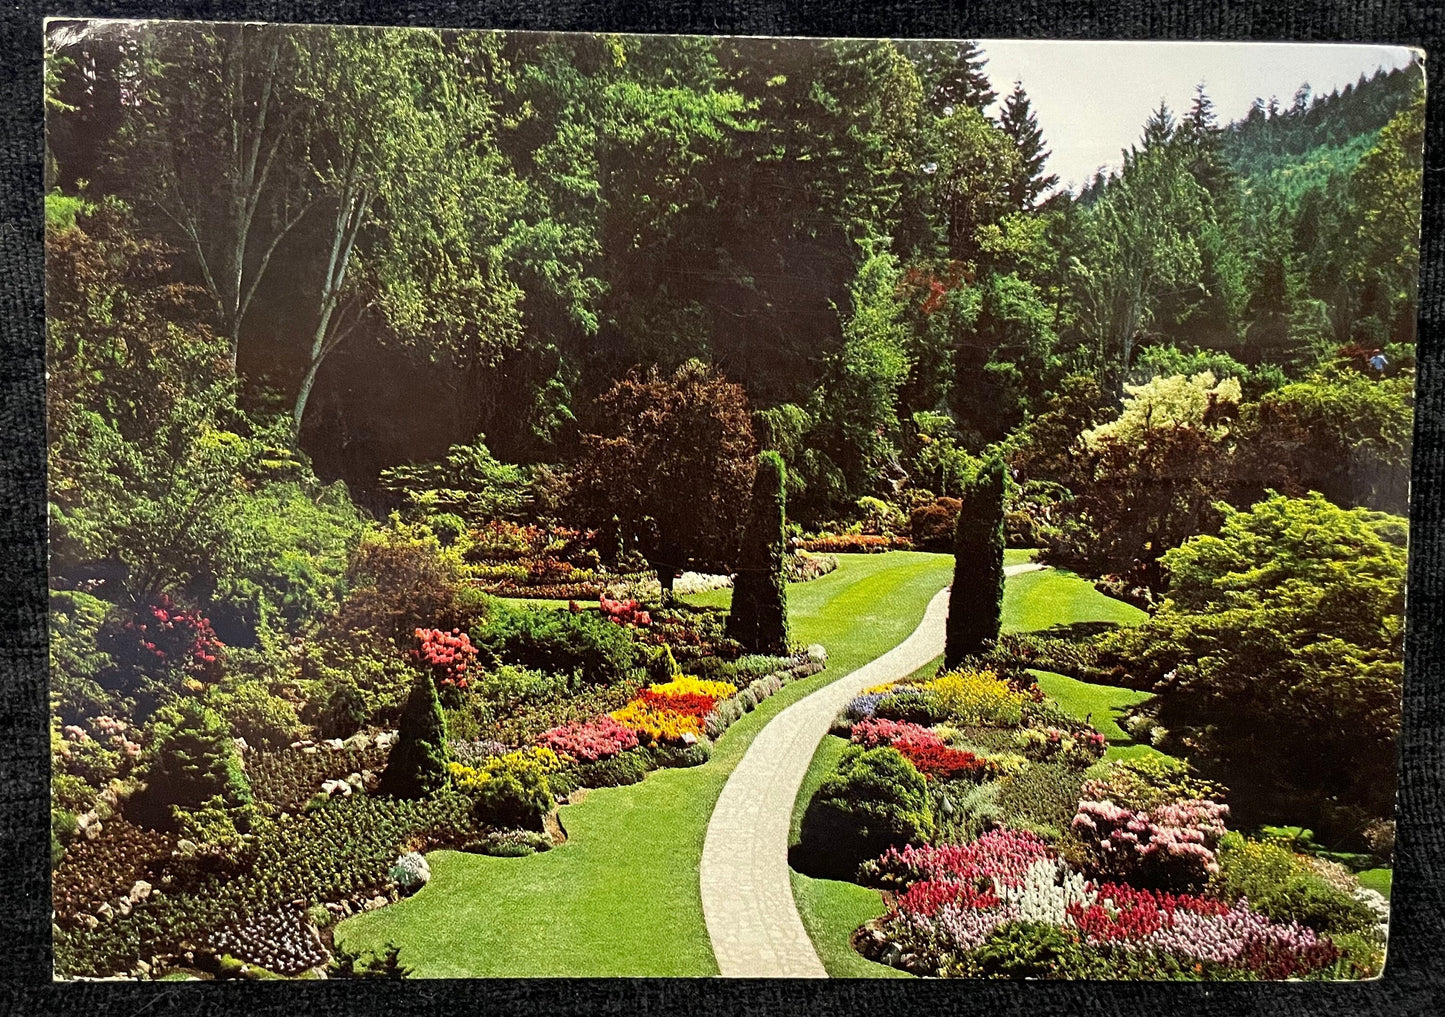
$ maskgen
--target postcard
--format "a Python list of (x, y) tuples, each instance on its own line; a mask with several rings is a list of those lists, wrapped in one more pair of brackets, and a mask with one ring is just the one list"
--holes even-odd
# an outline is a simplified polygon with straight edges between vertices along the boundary
[(1401, 695), (1424, 135), (1423, 52), (1385, 45), (762, 38), (58, 19), (47, 22), (45, 168), (52, 865), (55, 977), (183, 980), (608, 976), (1335, 981), (1380, 977), (1388, 938)]

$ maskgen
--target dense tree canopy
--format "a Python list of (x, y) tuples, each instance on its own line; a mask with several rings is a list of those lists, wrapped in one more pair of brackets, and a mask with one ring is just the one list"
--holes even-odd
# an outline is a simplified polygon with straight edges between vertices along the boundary
[[(406, 794), (442, 786), (446, 730), (514, 739), (537, 703), (580, 694), (601, 711), (643, 665), (632, 632), (686, 629), (686, 605), (645, 620), (654, 572), (666, 596), (683, 569), (738, 573), (732, 632), (687, 632), (741, 650), (787, 651), (785, 580), (829, 565), (791, 550), (958, 550), (951, 662), (997, 636), (1003, 540), (1025, 545), (1153, 612), (1144, 644), (1123, 646), (1119, 672), (1159, 689), (1152, 708), (1186, 753), (1233, 773), (1266, 758), (1283, 796), (1329, 798), (1337, 822), (1388, 812), (1412, 420), (1424, 104), (1419, 65), (1376, 75), (1338, 93), (1260, 102), (1230, 123), (1201, 85), (1187, 111), (1158, 106), (1118, 162), (1074, 194), (1050, 172), (1050, 137), (1021, 82), (998, 88), (981, 43), (467, 32), (308, 26), (52, 22), (47, 32), (47, 243), (52, 641), (57, 716), (116, 715), (220, 780), (232, 763), (222, 732), (245, 730), (261, 745), (288, 745), (299, 726), (337, 732), (403, 721)], [(408, 653), (439, 635), (454, 652), (473, 622), (490, 684), (471, 693), (417, 686)], [(485, 600), (520, 593), (584, 605), (538, 619)], [(204, 812), (242, 807), (238, 787), (217, 795), (186, 799)]]

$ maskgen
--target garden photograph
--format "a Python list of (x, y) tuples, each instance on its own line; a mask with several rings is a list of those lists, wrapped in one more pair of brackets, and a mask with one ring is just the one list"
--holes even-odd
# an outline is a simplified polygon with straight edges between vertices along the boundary
[(1375, 980), (1386, 972), (1402, 701), (1425, 115), (1423, 52), (1385, 45), (782, 38), (51, 19), (45, 24), (44, 169), (51, 869), (53, 978), (181, 981), (571, 977), (899, 978), (1232, 981)]

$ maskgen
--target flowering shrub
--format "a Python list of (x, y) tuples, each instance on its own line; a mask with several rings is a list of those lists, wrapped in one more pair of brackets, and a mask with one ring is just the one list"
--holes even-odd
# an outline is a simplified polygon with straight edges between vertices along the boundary
[(1275, 923), (1242, 900), (1232, 905), (1217, 899), (1139, 889), (1114, 882), (1096, 886), (1051, 854), (1038, 837), (999, 828), (964, 846), (891, 849), (859, 871), (875, 885), (908, 887), (860, 941), (865, 954), (921, 974), (1021, 977), (1063, 973), (1059, 966), (999, 963), (996, 934), (1030, 928), (1051, 936), (1074, 952), (1066, 972), (1081, 977), (1146, 977), (1184, 971), (1199, 977), (1295, 978), (1325, 972), (1343, 956), (1339, 946), (1298, 923)]
[(619, 600), (609, 598), (605, 592), (599, 595), (599, 606), (602, 616), (618, 624), (626, 626), (651, 626), (651, 616), (647, 611), (641, 608), (635, 599)]
[(122, 625), (122, 630), (131, 645), (117, 648), (119, 655), (145, 670), (180, 668), (190, 677), (205, 680), (217, 678), (217, 665), (223, 645), (216, 636), (208, 619), (195, 609), (182, 610), (175, 605), (167, 595), (162, 594), (152, 603), (146, 605)]
[(984, 726), (1016, 726), (1022, 722), (1024, 704), (1029, 696), (1011, 688), (1008, 682), (991, 671), (964, 669), (943, 674), (921, 686), (923, 690), (933, 695), (942, 710), (959, 723)]
[(939, 743), (916, 743), (905, 741), (894, 745), (928, 779), (950, 780), (983, 778), (994, 771), (989, 761), (970, 752), (950, 748)]
[(898, 549), (911, 549), (912, 543), (905, 537), (894, 535), (862, 534), (829, 534), (796, 541), (795, 546), (797, 550), (826, 554), (847, 553), (875, 553)]
[(790, 583), (807, 582), (830, 573), (838, 567), (837, 558), (831, 555), (817, 555), (802, 553), (791, 553), (785, 556), (784, 563), (785, 580)]
[(937, 735), (930, 729), (915, 723), (878, 718), (861, 720), (852, 726), (851, 740), (868, 748), (875, 748), (881, 745), (895, 745), (902, 740), (909, 740), (922, 743), (942, 744)]
[[(683, 742), (689, 737), (696, 739), (702, 736), (704, 729), (704, 720), (707, 710), (700, 713), (679, 713), (670, 707), (676, 697), (654, 696), (653, 700), (635, 699), (610, 715), (613, 719), (636, 732), (640, 740), (653, 744)], [(708, 711), (713, 707), (709, 702)]]
[(1086, 848), (1095, 871), (1102, 875), (1138, 879), (1156, 886), (1181, 887), (1203, 884), (1219, 869), (1214, 851), (1225, 832), (1224, 820), (1229, 807), (1213, 801), (1197, 800), (1163, 804), (1147, 812), (1125, 809), (1112, 802), (1081, 801), (1070, 828)]
[(1241, 900), (1232, 907), (1204, 898), (1151, 893), (1105, 883), (1092, 905), (1071, 907), (1069, 918), (1091, 942), (1113, 942), (1135, 951), (1154, 951), (1173, 955), (1190, 962), (1242, 969), (1260, 978), (1277, 980), (1296, 977), (1330, 966), (1341, 956), (1337, 946), (1297, 923), (1275, 924)]
[(987, 761), (970, 752), (955, 750), (945, 745), (935, 731), (917, 724), (881, 719), (866, 719), (852, 725), (851, 741), (867, 748), (890, 746), (901, 752), (922, 774), (931, 779), (954, 779), (977, 776), (991, 772), (991, 766)]
[(879, 702), (884, 698), (885, 693), (879, 692), (866, 692), (853, 698), (843, 709), (842, 716), (845, 720), (855, 720), (873, 717)]
[(543, 734), (540, 740), (543, 745), (562, 755), (567, 755), (578, 761), (593, 762), (615, 756), (638, 745), (637, 733), (632, 729), (623, 725), (610, 716), (603, 716), (584, 723), (574, 723), (552, 729)]
[(975, 841), (966, 845), (908, 846), (901, 848), (890, 848), (875, 860), (865, 863), (860, 869), (860, 875), (870, 884), (885, 887), (908, 886), (916, 882), (932, 881), (990, 887), (995, 878), (1007, 886), (1018, 885), (1031, 865), (1040, 859), (1051, 856), (1048, 844), (1032, 833), (1001, 827), (985, 833)]
[(449, 632), (437, 629), (416, 628), (415, 633), (419, 645), (411, 651), (412, 659), (430, 670), (438, 685), (465, 688), (468, 682), (467, 671), (474, 664), (477, 652), (468, 635), (455, 628)]

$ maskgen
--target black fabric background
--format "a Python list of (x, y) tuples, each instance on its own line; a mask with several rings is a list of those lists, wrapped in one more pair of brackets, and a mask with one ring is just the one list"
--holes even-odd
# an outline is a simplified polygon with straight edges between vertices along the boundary
[[(666, 0), (501, 0), (380, 3), (295, 0), (202, 3), (86, 2), (52, 5), (23, 0), (0, 6), (0, 427), (0, 618), (0, 954), (0, 1014), (272, 1014), (421, 1013), (425, 1012), (634, 1014), (644, 1012), (853, 1013), (1132, 1014), (1431, 1015), (1445, 1013), (1445, 919), (1442, 737), (1445, 733), (1442, 484), (1445, 479), (1445, 366), (1440, 331), (1445, 311), (1445, 263), (1442, 259), (1445, 86), (1434, 64), (1445, 58), (1445, 9), (1441, 3), (1368, 0), (1346, 3), (1197, 0), (1116, 3), (997, 0), (967, 4), (856, 0), (795, 2)], [(41, 166), (41, 23), (44, 15), (177, 18), (479, 27), (827, 36), (1243, 39), (1384, 42), (1422, 46), (1430, 53), (1418, 411), (1414, 465), (1407, 680), (1392, 933), (1386, 975), (1371, 984), (1269, 984), (1213, 986), (1110, 983), (968, 983), (874, 981), (586, 980), (263, 983), (50, 983), (47, 780)]]

